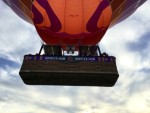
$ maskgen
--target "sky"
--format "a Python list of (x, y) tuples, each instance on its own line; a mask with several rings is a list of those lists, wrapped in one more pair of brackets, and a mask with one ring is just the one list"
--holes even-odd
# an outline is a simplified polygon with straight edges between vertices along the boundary
[(109, 29), (105, 35), (100, 43), (100, 46), (102, 50), (116, 57), (117, 66), (119, 74), (119, 79), (114, 87), (82, 87), (60, 86), (31, 86), (25, 85), (18, 74), (23, 60), (23, 55), (31, 53), (33, 54), (38, 52), (40, 48), (41, 44), (40, 39), (34, 27), (21, 19), (7, 6), (0, 0), (0, 112), (3, 113), (70, 113), (150, 113), (150, 51), (150, 12), (150, 1), (148, 1), (137, 10), (134, 14), (124, 21)]

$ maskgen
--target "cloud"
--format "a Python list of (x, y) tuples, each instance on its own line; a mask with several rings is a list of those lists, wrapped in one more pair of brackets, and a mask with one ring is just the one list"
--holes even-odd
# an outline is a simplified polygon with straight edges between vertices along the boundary
[(150, 31), (146, 33), (140, 37), (140, 39), (134, 42), (129, 42), (127, 46), (129, 50), (130, 51), (134, 52), (135, 54), (135, 52), (140, 54), (142, 56), (142, 60), (147, 60), (145, 59), (150, 57), (149, 51), (150, 47), (149, 37), (150, 35)]
[(20, 65), (16, 62), (12, 61), (8, 59), (0, 58), (0, 63), (1, 61), (0, 67), (4, 67), (4, 68), (8, 66), (8, 65), (12, 67), (18, 68)]
[[(21, 19), (7, 6), (1, 1), (1, 3), (0, 5), (2, 9), (0, 12), (1, 13), (0, 24), (1, 25), (0, 32), (1, 41), (0, 42), (0, 53), (1, 57), (7, 57), (12, 60), (21, 63), (23, 58), (23, 55), (26, 54), (38, 52), (38, 51), (40, 47), (40, 39), (34, 27), (31, 25), (27, 23)], [(33, 45), (34, 42), (34, 47)]]
[(42, 86), (33, 86), (25, 85), (21, 79), (19, 75), (19, 69), (21, 65), (24, 54), (35, 53), (39, 51), (40, 45), (40, 40), (33, 26), (25, 22), (18, 17), (5, 5), (0, 0), (0, 11), (1, 15), (0, 20), (0, 25), (2, 26), (0, 29), (0, 75), (0, 111), (4, 113), (36, 113), (34, 112), (43, 113), (59, 113), (57, 112), (66, 113), (131, 113), (146, 113), (150, 111), (150, 92), (149, 88), (150, 78), (149, 74), (150, 72), (150, 52), (149, 54), (150, 45), (148, 41), (147, 41), (150, 34), (150, 22), (149, 24), (150, 17), (150, 13), (146, 13), (150, 10), (150, 2), (145, 3), (138, 11), (129, 18), (123, 22), (110, 29), (106, 34), (104, 38), (100, 43), (102, 50), (112, 55), (116, 56), (117, 60), (117, 65), (120, 76), (115, 86), (110, 88), (104, 87), (84, 87)]

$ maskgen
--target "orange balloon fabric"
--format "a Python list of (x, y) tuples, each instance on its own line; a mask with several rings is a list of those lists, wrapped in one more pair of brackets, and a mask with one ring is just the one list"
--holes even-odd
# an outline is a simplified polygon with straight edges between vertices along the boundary
[(59, 45), (66, 44), (73, 44), (90, 45), (94, 45), (98, 43), (102, 38), (106, 31), (110, 23), (111, 18), (112, 14), (112, 10), (110, 4), (107, 0), (58, 0), (35, 0), (32, 7), (33, 19), (34, 24), (39, 34), (44, 41), (48, 44), (61, 44)]
[(109, 28), (111, 27), (122, 21), (128, 17), (133, 13), (134, 13), (139, 6), (140, 6), (147, 1), (145, 0), (1, 0), (4, 2), (18, 15), (23, 19), (32, 24), (36, 27), (37, 31), (44, 42), (48, 44), (68, 44), (89, 45), (94, 45), (98, 43), (100, 41), (107, 30), (108, 26)]

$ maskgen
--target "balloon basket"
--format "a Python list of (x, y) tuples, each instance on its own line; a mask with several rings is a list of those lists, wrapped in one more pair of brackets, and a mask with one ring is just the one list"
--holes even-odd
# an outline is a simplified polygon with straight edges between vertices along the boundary
[(111, 56), (96, 56), (92, 57), (88, 56), (87, 57), (75, 56), (54, 56), (40, 55), (36, 54), (38, 55), (25, 55), (24, 58), (22, 66), (19, 73), (21, 77), (25, 84), (30, 85), (55, 85), (74, 86), (105, 86), (107, 87), (114, 86), (119, 76), (116, 65), (116, 61), (115, 57)]

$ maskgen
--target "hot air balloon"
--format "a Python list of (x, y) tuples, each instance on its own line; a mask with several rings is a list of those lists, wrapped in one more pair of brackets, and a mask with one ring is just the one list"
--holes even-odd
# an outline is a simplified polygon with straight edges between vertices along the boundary
[[(115, 57), (109, 55), (105, 53), (102, 54), (98, 45), (101, 40), (105, 34), (108, 28), (112, 27), (125, 19), (135, 12), (137, 8), (143, 4), (146, 0), (90, 0), (3, 0), (16, 14), (26, 21), (34, 25), (37, 32), (43, 41), (43, 44), (40, 50), (39, 54), (33, 55), (25, 55), (23, 63), (20, 71), (20, 75), (23, 80), (26, 84), (35, 85), (62, 85), (85, 86), (113, 86), (116, 82), (119, 76), (116, 65)], [(44, 53), (45, 54), (41, 55), (41, 50), (44, 49)], [(77, 51), (77, 55), (73, 54)]]

